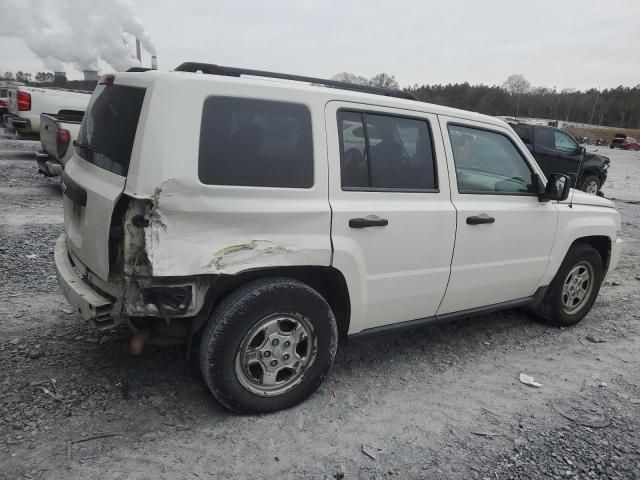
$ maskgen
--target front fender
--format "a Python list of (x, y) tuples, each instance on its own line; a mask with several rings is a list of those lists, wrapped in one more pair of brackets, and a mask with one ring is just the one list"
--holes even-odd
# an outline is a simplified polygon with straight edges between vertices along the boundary
[[(559, 215), (558, 228), (554, 245), (551, 252), (550, 259), (547, 269), (541, 281), (541, 285), (548, 285), (553, 279), (566, 255), (573, 243), (580, 239), (591, 237), (607, 237), (611, 244), (610, 252), (615, 254), (614, 247), (619, 251), (617, 240), (617, 232), (620, 227), (620, 214), (612, 208), (574, 204), (571, 206), (567, 204), (558, 204)], [(616, 266), (611, 262), (610, 269)], [(605, 263), (613, 258), (605, 259)]]

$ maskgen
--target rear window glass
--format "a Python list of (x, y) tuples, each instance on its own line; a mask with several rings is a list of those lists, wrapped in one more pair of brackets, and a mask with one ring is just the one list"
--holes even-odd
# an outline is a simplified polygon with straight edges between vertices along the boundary
[(341, 184), (344, 189), (386, 189), (430, 191), (437, 189), (435, 162), (429, 125), (426, 120), (342, 110), (338, 114), (338, 119), (341, 147)]
[(201, 182), (212, 185), (227, 185), (269, 187), (309, 188), (313, 185), (313, 153), (311, 119), (307, 106), (292, 103), (225, 97), (208, 97), (204, 103), (200, 135), (199, 160), (199, 177)]
[(530, 144), (534, 143), (532, 141), (533, 134), (532, 136), (532, 127), (527, 125), (515, 125), (513, 128), (514, 130), (523, 141), (525, 143)]
[(123, 176), (127, 175), (132, 150), (139, 118), (145, 94), (145, 89), (133, 87), (116, 85), (98, 85), (95, 90), (87, 108), (81, 127), (76, 145), (76, 151), (84, 159), (113, 173)]

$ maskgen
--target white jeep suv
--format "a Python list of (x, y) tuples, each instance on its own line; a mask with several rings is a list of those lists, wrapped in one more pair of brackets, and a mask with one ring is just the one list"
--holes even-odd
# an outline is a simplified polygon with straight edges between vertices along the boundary
[(65, 229), (54, 250), (59, 282), (70, 304), (98, 329), (108, 329), (126, 321), (134, 332), (131, 349), (139, 351), (144, 342), (200, 341), (200, 363), (204, 379), (217, 400), (236, 412), (267, 412), (295, 405), (315, 391), (331, 368), (340, 338), (416, 327), (434, 321), (522, 306), (532, 307), (544, 321), (566, 326), (580, 321), (592, 307), (605, 274), (616, 266), (620, 252), (620, 217), (609, 200), (569, 189), (568, 177), (554, 174), (547, 180), (523, 143), (507, 124), (489, 116), (418, 102), (408, 93), (344, 84), (333, 81), (188, 62), (172, 72), (146, 71), (104, 76), (95, 90), (63, 177)]

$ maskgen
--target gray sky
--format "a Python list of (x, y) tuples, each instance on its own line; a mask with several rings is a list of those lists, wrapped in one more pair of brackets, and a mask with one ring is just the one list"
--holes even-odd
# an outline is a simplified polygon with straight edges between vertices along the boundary
[[(276, 2), (253, 0), (190, 0), (186, 1), (136, 0), (133, 7), (156, 43), (160, 69), (171, 69), (183, 61), (190, 60), (324, 77), (346, 71), (369, 77), (382, 71), (395, 75), (401, 85), (459, 82), (501, 84), (510, 73), (521, 73), (535, 86), (573, 88), (632, 86), (640, 83), (640, 61), (637, 54), (640, 41), (640, 0), (597, 1), (593, 0), (538, 0), (526, 3), (516, 0), (427, 0), (375, 2), (358, 0), (338, 1), (283, 0)], [(0, 70), (44, 71), (43, 63), (17, 39), (0, 38)], [(79, 76), (70, 65), (67, 69), (69, 77)], [(102, 2), (96, 1), (97, 10)]]

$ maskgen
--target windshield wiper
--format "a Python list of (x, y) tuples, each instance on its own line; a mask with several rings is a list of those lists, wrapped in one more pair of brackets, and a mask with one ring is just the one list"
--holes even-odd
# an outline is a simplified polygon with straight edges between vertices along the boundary
[(74, 146), (77, 147), (88, 150), (88, 151), (95, 152), (96, 150), (91, 146), (85, 143), (79, 142), (78, 140), (74, 140), (73, 143)]

